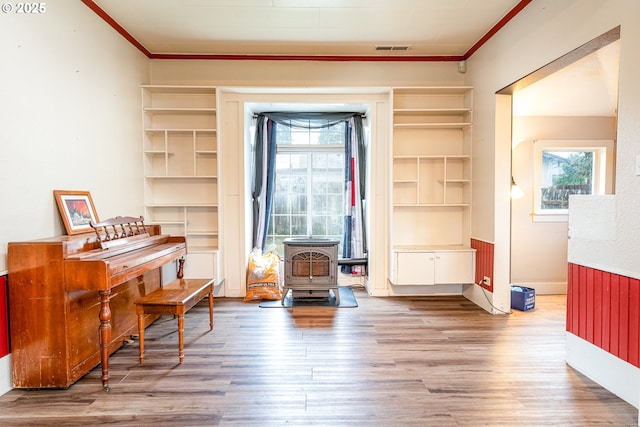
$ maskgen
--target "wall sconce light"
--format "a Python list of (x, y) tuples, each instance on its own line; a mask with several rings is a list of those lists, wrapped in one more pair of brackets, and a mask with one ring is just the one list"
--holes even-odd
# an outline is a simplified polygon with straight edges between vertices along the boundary
[(513, 199), (517, 199), (523, 197), (523, 193), (519, 186), (516, 183), (513, 177), (511, 177), (511, 198)]

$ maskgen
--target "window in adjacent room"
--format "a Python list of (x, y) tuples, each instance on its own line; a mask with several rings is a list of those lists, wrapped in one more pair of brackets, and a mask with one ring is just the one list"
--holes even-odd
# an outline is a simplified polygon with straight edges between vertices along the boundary
[(611, 185), (611, 160), (607, 154), (612, 149), (613, 141), (547, 141), (539, 140), (534, 143), (534, 191), (533, 208), (535, 221), (567, 221), (570, 195), (594, 195), (608, 193)]

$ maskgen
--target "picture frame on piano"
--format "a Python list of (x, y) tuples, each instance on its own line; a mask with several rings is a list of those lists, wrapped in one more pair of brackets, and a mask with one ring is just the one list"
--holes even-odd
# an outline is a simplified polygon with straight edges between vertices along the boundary
[(91, 222), (97, 223), (99, 220), (90, 192), (86, 191), (54, 190), (54, 196), (68, 236), (92, 231)]

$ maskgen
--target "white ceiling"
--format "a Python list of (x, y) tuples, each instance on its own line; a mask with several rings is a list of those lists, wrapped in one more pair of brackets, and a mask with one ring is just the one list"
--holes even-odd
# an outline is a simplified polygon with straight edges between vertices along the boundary
[(575, 62), (532, 84), (515, 92), (513, 96), (513, 116), (607, 116), (611, 117), (617, 115), (619, 58), (620, 50), (620, 41), (618, 40), (603, 47)]
[(376, 46), (411, 46), (407, 52), (384, 52), (385, 55), (463, 55), (522, 0), (93, 0), (96, 4), (152, 53), (210, 54), (314, 55), (377, 55)]
[[(87, 0), (88, 6), (95, 4), (152, 54), (203, 55), (354, 56), (405, 56), (448, 57), (449, 61), (463, 56), (511, 11), (522, 6), (522, 0)], [(612, 44), (514, 94), (514, 115), (614, 115), (617, 107), (617, 87), (619, 43)], [(407, 51), (376, 51), (376, 46), (410, 46)]]

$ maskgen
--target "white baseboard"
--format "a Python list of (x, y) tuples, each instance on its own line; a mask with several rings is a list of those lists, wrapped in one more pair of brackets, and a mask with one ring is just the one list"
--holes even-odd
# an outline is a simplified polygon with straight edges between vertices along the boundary
[[(567, 362), (570, 366), (635, 407), (640, 409), (640, 369), (624, 361), (571, 333), (566, 332)], [(640, 415), (637, 424), (640, 425)]]
[(13, 388), (12, 382), (11, 367), (11, 354), (4, 357), (0, 358), (0, 396), (12, 390)]

